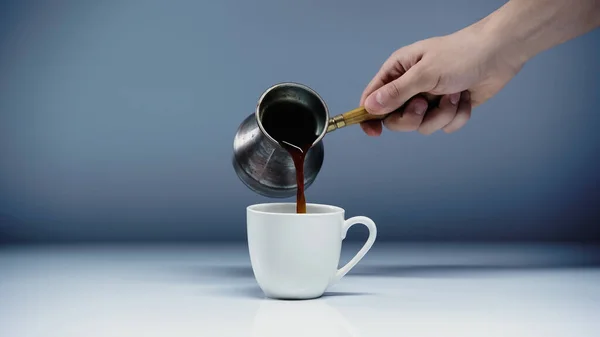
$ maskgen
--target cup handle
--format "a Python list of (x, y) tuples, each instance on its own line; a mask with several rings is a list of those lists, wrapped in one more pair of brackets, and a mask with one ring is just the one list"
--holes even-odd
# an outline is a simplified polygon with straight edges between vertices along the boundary
[(362, 224), (366, 226), (369, 230), (369, 234), (368, 239), (356, 255), (345, 265), (342, 268), (338, 269), (330, 284), (336, 283), (352, 269), (366, 254), (370, 249), (374, 243), (377, 235), (377, 229), (375, 224), (370, 218), (363, 216), (358, 216), (345, 220), (342, 230), (342, 240), (346, 238), (346, 234), (350, 227), (356, 224)]

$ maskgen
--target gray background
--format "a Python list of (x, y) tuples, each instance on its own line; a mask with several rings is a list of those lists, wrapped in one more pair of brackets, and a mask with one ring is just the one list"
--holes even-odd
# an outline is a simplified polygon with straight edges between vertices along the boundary
[[(233, 136), (240, 121), (251, 113), (260, 93), (275, 82), (294, 81), (310, 85), (324, 97), (333, 114), (356, 107), (362, 90), (389, 54), (399, 47), (428, 37), (450, 33), (486, 16), (505, 1), (430, 0), (410, 1), (371, 0), (327, 1), (191, 1), (109, 0), (103, 1), (5, 1), (0, 4), (0, 241), (9, 242), (93, 241), (98, 240), (245, 240), (245, 206), (270, 200), (254, 194), (237, 179), (230, 164)], [(600, 30), (595, 31), (538, 56), (495, 98), (474, 111), (473, 118), (463, 130), (453, 135), (385, 134), (379, 138), (367, 138), (357, 126), (327, 135), (325, 164), (316, 182), (307, 192), (308, 201), (344, 206), (348, 215), (368, 215), (378, 223), (380, 240), (600, 240), (599, 181)], [(350, 238), (362, 238), (366, 232), (359, 227)]]

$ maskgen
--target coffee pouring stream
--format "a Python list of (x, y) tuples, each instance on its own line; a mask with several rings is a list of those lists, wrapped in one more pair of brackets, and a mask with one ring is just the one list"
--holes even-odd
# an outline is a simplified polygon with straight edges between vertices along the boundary
[(303, 190), (307, 189), (314, 181), (320, 170), (324, 159), (323, 137), (332, 131), (369, 120), (384, 118), (388, 115), (370, 115), (363, 106), (330, 118), (328, 108), (324, 101), (313, 89), (299, 83), (287, 82), (277, 84), (269, 88), (260, 96), (254, 113), (245, 118), (237, 130), (234, 138), (232, 163), (235, 171), (242, 182), (253, 191), (266, 197), (277, 198), (291, 197), (299, 192), (295, 165), (291, 150), (296, 149), (303, 158), (304, 180)]

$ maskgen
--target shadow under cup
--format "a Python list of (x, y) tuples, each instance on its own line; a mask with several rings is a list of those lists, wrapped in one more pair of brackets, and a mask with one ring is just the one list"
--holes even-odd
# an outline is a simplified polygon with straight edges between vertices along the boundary
[[(371, 219), (361, 216), (344, 219), (344, 209), (334, 206), (315, 204), (307, 204), (307, 214), (296, 214), (296, 203), (269, 203), (249, 206), (247, 210), (247, 231), (249, 251), (252, 266), (257, 283), (267, 297), (281, 299), (307, 299), (320, 297), (331, 285), (338, 281), (361, 260), (374, 243), (377, 232), (375, 224)], [(338, 269), (342, 242), (349, 227), (359, 223), (365, 225), (369, 230), (369, 237), (359, 252), (343, 267)]]

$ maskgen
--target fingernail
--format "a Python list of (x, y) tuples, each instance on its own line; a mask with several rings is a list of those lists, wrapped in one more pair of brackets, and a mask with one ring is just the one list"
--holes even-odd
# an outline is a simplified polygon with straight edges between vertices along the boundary
[(380, 110), (384, 106), (382, 103), (382, 95), (380, 92), (376, 92), (367, 97), (367, 98), (364, 105), (368, 112), (371, 113), (375, 113)]
[(377, 102), (378, 103), (382, 106), (386, 105), (385, 104), (385, 98), (382, 92), (380, 91), (376, 93), (375, 98)]
[(425, 112), (427, 108), (427, 104), (421, 101), (418, 101), (414, 103), (412, 107), (412, 111), (411, 112), (416, 114), (419, 115), (423, 115)]
[(458, 102), (460, 98), (460, 93), (455, 93), (450, 95), (450, 101), (452, 105), (456, 105)]

